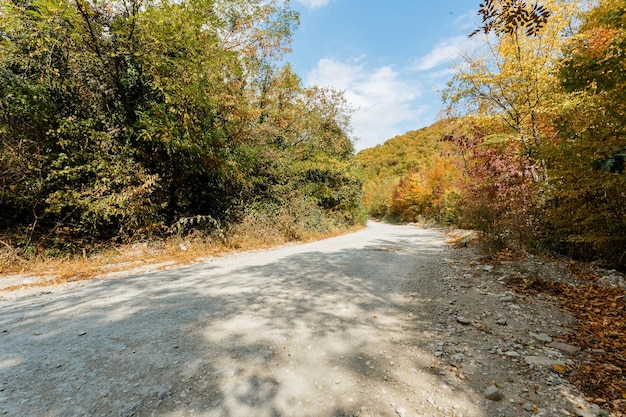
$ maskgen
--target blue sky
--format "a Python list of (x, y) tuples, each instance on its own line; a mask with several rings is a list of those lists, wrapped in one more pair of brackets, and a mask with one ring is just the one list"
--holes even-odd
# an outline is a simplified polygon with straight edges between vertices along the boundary
[(436, 120), (441, 107), (440, 91), (451, 76), (450, 65), (460, 51), (469, 44), (467, 35), (481, 23), (476, 13), (480, 0), (292, 0), (292, 7), (300, 13), (300, 25), (293, 36), (293, 52), (286, 57), (306, 85), (331, 86), (344, 91), (352, 107), (356, 109), (352, 117), (353, 136), (359, 138), (355, 145), (358, 150), (374, 146), (394, 136), (432, 124)]

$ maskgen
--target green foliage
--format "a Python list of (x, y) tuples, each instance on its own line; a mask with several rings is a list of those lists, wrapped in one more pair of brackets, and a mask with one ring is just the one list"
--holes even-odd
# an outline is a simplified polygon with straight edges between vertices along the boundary
[(346, 225), (353, 222), (359, 206), (360, 181), (352, 163), (352, 145), (347, 136), (349, 112), (339, 92), (314, 88), (305, 89), (288, 67), (277, 67), (278, 58), (289, 48), (291, 32), (299, 17), (281, 2), (254, 0), (195, 0), (184, 2), (126, 0), (120, 3), (58, 0), (0, 1), (0, 212), (0, 230), (18, 234), (29, 245), (89, 244), (108, 239), (129, 240), (168, 233), (189, 219), (213, 219), (222, 225), (243, 218), (250, 204), (266, 201), (279, 205), (300, 201), (298, 209), (318, 211), (327, 217), (342, 213)]

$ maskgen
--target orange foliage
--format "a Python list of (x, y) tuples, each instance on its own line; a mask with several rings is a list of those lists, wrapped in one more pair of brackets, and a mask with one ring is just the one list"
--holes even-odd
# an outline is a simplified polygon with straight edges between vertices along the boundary
[(614, 29), (606, 27), (600, 27), (592, 29), (588, 35), (588, 48), (586, 52), (589, 58), (600, 58), (606, 53), (606, 49), (613, 41), (618, 33), (618, 31)]
[(454, 220), (453, 201), (458, 194), (458, 189), (456, 185), (461, 175), (461, 170), (455, 158), (435, 154), (425, 166), (408, 172), (400, 181), (393, 193), (391, 205), (391, 212), (393, 217), (404, 221), (414, 221), (420, 218), (428, 218), (439, 222), (450, 223)]

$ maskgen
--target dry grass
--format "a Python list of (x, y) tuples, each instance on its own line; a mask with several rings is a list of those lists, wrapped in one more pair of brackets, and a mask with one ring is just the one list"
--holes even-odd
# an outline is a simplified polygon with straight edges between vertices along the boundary
[[(103, 249), (94, 254), (61, 258), (54, 258), (42, 256), (22, 257), (12, 248), (7, 246), (0, 248), (0, 291), (12, 291), (32, 287), (42, 287), (76, 281), (91, 279), (95, 277), (122, 275), (124, 271), (130, 271), (138, 268), (156, 270), (197, 262), (203, 258), (220, 256), (229, 253), (270, 248), (291, 242), (306, 242), (323, 239), (358, 230), (363, 226), (348, 228), (335, 228), (324, 233), (302, 232), (295, 235), (266, 227), (260, 228), (256, 225), (243, 223), (234, 227), (222, 237), (209, 236), (194, 234), (184, 237), (174, 237), (163, 240), (130, 244)], [(16, 275), (25, 275), (29, 277), (29, 284), (10, 279)]]
[(453, 229), (446, 232), (446, 234), (448, 237), (447, 243), (457, 248), (464, 247), (468, 247), (474, 245), (480, 241), (480, 235), (476, 231), (470, 230), (457, 229)]

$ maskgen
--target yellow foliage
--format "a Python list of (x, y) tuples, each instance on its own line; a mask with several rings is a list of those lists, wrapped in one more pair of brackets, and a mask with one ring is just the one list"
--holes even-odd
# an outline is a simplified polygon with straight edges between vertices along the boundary
[(434, 154), (427, 163), (415, 170), (408, 172), (400, 181), (393, 194), (391, 209), (393, 217), (406, 221), (414, 221), (421, 217), (435, 220), (439, 222), (452, 222), (454, 213), (449, 210), (454, 208), (451, 201), (459, 192), (457, 185), (462, 173), (461, 167), (458, 162), (458, 157), (445, 156)]

